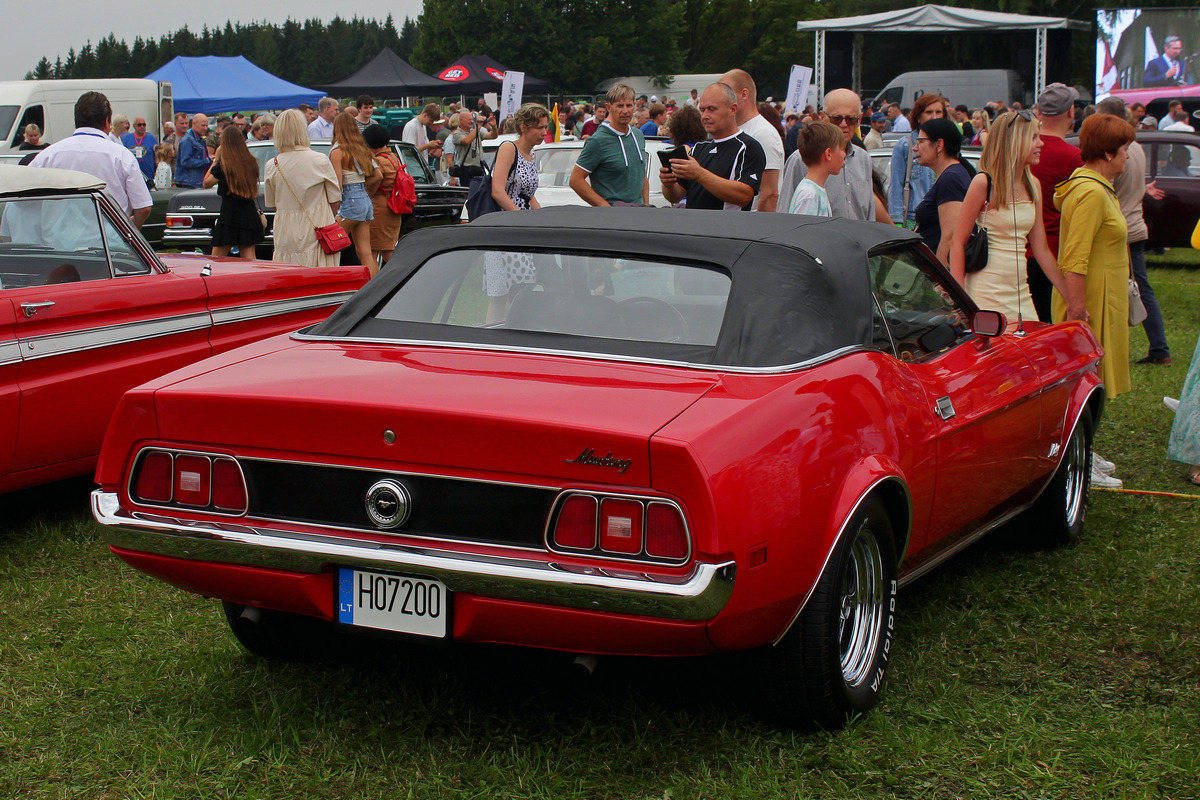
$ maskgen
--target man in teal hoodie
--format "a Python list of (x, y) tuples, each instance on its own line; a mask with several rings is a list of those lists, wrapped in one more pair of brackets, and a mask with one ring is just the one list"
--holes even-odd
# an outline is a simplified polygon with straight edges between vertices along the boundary
[(569, 185), (584, 201), (593, 206), (609, 206), (619, 203), (648, 205), (648, 185), (644, 136), (641, 131), (631, 125), (635, 112), (634, 90), (628, 84), (616, 83), (606, 94), (608, 117), (585, 142), (572, 173)]

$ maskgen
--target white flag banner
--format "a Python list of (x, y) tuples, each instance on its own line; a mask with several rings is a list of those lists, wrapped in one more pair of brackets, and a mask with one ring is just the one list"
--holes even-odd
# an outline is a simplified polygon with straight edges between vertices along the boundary
[(498, 101), (498, 96), (496, 92), (487, 92), (483, 94), (484, 102), (489, 108), (498, 110), (499, 106)]
[(813, 72), (812, 68), (794, 64), (791, 69), (789, 80), (789, 90), (785, 107), (785, 112), (802, 112), (806, 103), (806, 99)]
[(499, 120), (503, 121), (516, 112), (522, 104), (524, 72), (507, 71), (504, 76), (501, 93)]

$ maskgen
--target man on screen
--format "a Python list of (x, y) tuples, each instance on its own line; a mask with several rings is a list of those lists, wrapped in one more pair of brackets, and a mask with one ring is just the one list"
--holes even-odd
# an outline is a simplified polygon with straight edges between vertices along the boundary
[(1180, 58), (1183, 48), (1180, 37), (1175, 35), (1168, 35), (1163, 42), (1164, 52), (1146, 64), (1143, 84), (1147, 87), (1161, 87), (1181, 85), (1185, 85), (1191, 82), (1185, 61)]

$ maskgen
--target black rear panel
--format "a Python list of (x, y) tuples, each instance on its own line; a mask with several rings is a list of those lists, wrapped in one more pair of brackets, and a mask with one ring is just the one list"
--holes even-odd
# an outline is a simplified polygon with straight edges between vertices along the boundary
[[(545, 521), (558, 490), (326, 466), (241, 459), (241, 463), (247, 484), (250, 517), (294, 521), (400, 535), (423, 536), (542, 548)], [(383, 478), (401, 483), (411, 496), (410, 516), (401, 526), (384, 532), (369, 520), (365, 503), (369, 488)]]

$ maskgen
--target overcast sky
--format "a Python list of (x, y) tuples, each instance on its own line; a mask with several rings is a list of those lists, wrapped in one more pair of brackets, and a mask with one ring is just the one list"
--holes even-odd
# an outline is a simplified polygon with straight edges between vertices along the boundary
[[(0, 80), (20, 80), (45, 55), (52, 63), (58, 55), (64, 58), (71, 47), (79, 51), (90, 38), (93, 45), (110, 33), (132, 45), (134, 38), (155, 39), (186, 24), (197, 34), (205, 24), (210, 28), (223, 28), (226, 21), (241, 22), (267, 21), (278, 25), (289, 16), (299, 21), (312, 18), (328, 21), (334, 16), (384, 19), (391, 12), (398, 30), (406, 15), (415, 19), (421, 12), (422, 0), (291, 0), (281, 3), (234, 0), (207, 0), (201, 3), (186, 4), (176, 1), (129, 4), (118, 4), (85, 0), (52, 0), (47, 4), (23, 4), (20, 12), (6, 14), (4, 44), (0, 51)], [(40, 7), (44, 13), (34, 13), (33, 7)]]

